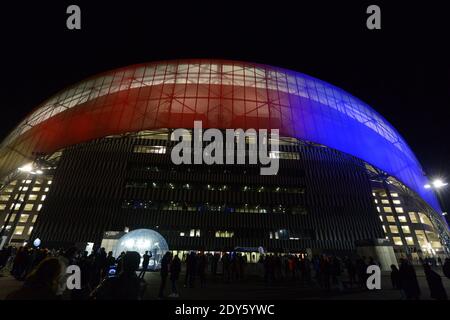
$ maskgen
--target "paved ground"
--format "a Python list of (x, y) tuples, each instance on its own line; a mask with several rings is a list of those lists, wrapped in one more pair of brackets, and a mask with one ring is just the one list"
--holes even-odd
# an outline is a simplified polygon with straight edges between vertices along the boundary
[[(200, 288), (199, 284), (194, 288), (184, 288), (181, 280), (178, 285), (181, 300), (182, 299), (192, 300), (209, 299), (215, 300), (226, 299), (246, 300), (251, 299), (321, 299), (344, 300), (399, 300), (401, 297), (399, 291), (391, 289), (390, 277), (388, 273), (384, 273), (382, 277), (382, 289), (370, 291), (353, 288), (344, 292), (340, 292), (336, 289), (328, 292), (316, 286), (310, 287), (305, 287), (297, 283), (290, 280), (285, 280), (268, 287), (261, 278), (256, 276), (249, 276), (244, 280), (237, 282), (227, 283), (222, 280), (221, 276), (208, 276), (206, 284), (204, 288)], [(22, 283), (7, 274), (3, 273), (0, 277), (0, 300), (2, 300), (12, 291), (20, 287)], [(148, 284), (145, 299), (156, 299), (158, 292), (160, 282), (159, 273), (148, 272), (145, 278)], [(422, 293), (421, 299), (430, 299), (430, 295), (427, 283), (421, 267), (416, 269), (417, 274)], [(450, 297), (450, 280), (442, 276), (442, 278), (448, 294)], [(165, 291), (168, 295), (170, 288), (169, 282)], [(182, 274), (180, 279), (184, 279), (184, 274)], [(438, 268), (438, 272), (442, 275)]]

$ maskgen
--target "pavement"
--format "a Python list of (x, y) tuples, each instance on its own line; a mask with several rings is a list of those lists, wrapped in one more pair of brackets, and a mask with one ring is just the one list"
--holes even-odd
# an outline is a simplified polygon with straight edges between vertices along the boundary
[[(198, 278), (194, 288), (187, 288), (183, 286), (184, 273), (181, 274), (178, 283), (179, 299), (188, 300), (400, 300), (401, 296), (400, 291), (392, 289), (389, 273), (382, 273), (380, 290), (371, 290), (356, 288), (346, 289), (343, 293), (336, 288), (327, 291), (315, 285), (309, 286), (303, 286), (297, 281), (292, 281), (292, 279), (285, 279), (268, 286), (261, 277), (255, 275), (250, 273), (245, 279), (231, 282), (224, 281), (221, 275), (214, 276), (208, 275), (205, 282), (205, 286), (201, 287)], [(23, 283), (15, 279), (4, 271), (0, 276), (0, 300), (2, 300), (11, 292), (19, 288)], [(158, 272), (146, 272), (145, 279), (148, 285), (144, 299), (153, 300), (157, 299), (160, 282), (160, 277)], [(421, 288), (421, 299), (426, 300), (430, 299), (430, 293), (422, 267), (416, 267), (416, 271), (419, 284)], [(443, 283), (450, 297), (450, 279), (443, 276), (440, 268), (434, 268), (442, 277)], [(168, 280), (165, 291), (166, 295), (170, 294), (170, 283)], [(177, 300), (174, 298), (165, 298), (171, 300)]]

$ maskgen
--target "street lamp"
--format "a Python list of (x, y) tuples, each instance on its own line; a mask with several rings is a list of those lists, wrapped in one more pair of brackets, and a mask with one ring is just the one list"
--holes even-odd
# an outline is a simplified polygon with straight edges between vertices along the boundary
[(448, 183), (441, 181), (443, 180), (438, 178), (434, 180), (433, 180), (431, 184), (428, 184), (424, 185), (424, 188), (429, 189), (433, 188), (435, 189), (439, 189), (448, 185)]
[[(443, 181), (441, 178), (436, 178), (430, 183), (424, 185), (424, 188), (427, 189), (433, 189), (435, 192), (439, 200), (441, 206), (444, 204), (441, 198), (440, 189), (441, 189), (448, 185), (448, 183)], [(441, 212), (442, 216), (446, 216), (447, 214), (447, 212)]]

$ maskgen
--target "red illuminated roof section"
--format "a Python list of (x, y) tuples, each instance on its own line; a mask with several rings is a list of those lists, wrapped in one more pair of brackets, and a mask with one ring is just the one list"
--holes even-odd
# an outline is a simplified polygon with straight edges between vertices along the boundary
[(192, 128), (194, 120), (203, 120), (203, 128), (279, 129), (281, 135), (319, 143), (355, 156), (391, 174), (422, 196), (430, 205), (439, 210), (434, 194), (422, 188), (427, 181), (417, 160), (406, 143), (394, 128), (382, 117), (365, 103), (342, 90), (325, 82), (297, 72), (269, 66), (243, 62), (214, 60), (182, 60), (159, 62), (137, 65), (115, 70), (98, 75), (63, 90), (40, 105), (18, 125), (2, 143), (0, 150), (0, 175), (4, 176), (22, 164), (33, 159), (33, 152), (50, 153), (69, 146), (111, 135), (161, 128)]

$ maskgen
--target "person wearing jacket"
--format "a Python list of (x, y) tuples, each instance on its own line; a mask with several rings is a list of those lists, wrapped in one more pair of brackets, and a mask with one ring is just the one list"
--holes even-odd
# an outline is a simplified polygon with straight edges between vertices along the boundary
[(60, 295), (58, 295), (59, 283), (63, 269), (60, 259), (52, 257), (50, 258), (46, 258), (39, 263), (36, 268), (32, 270), (25, 280), (23, 286), (19, 289), (9, 294), (6, 298), (6, 300), (56, 300), (60, 299)]
[(178, 281), (181, 270), (181, 262), (177, 255), (175, 255), (175, 256), (170, 264), (170, 278), (172, 285), (172, 292), (169, 296), (169, 297), (178, 298), (179, 296), (177, 288), (177, 281)]
[(160, 299), (164, 298), (164, 292), (167, 279), (169, 272), (169, 267), (172, 259), (172, 255), (171, 252), (167, 251), (163, 257), (161, 261), (161, 268), (160, 272), (161, 278), (161, 282), (158, 296)]
[(117, 277), (106, 277), (100, 284), (91, 294), (91, 298), (97, 300), (140, 300), (143, 298), (146, 288), (146, 282), (138, 277), (136, 273), (139, 267), (141, 257), (139, 253), (134, 251), (128, 251), (123, 256), (121, 260), (121, 271)]

